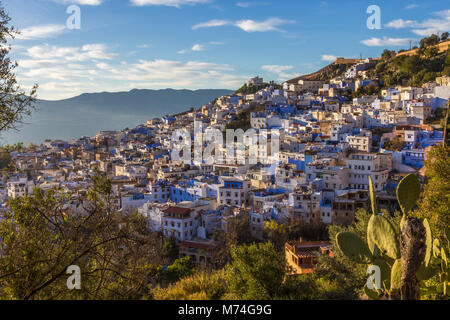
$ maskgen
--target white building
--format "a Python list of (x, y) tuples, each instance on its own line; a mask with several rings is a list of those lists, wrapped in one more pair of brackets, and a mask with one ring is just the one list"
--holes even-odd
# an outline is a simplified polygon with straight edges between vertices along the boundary
[(371, 176), (374, 186), (375, 191), (382, 191), (386, 186), (389, 172), (392, 170), (392, 154), (376, 153), (357, 153), (355, 154), (351, 154), (347, 162), (347, 166), (349, 170), (349, 180), (350, 188), (357, 189), (368, 190), (368, 186), (369, 182), (368, 177)]
[(226, 177), (222, 178), (223, 182), (223, 186), (219, 187), (218, 198), (218, 205), (228, 205), (237, 207), (241, 207), (243, 205), (247, 206), (249, 201), (250, 181), (248, 180), (244, 180), (239, 178)]
[(164, 209), (163, 224), (163, 232), (164, 236), (169, 237), (174, 237), (176, 240), (181, 241), (191, 240), (192, 238), (196, 237), (197, 233), (197, 229), (199, 225), (199, 219), (195, 215), (195, 211), (189, 208), (185, 208), (174, 206)]

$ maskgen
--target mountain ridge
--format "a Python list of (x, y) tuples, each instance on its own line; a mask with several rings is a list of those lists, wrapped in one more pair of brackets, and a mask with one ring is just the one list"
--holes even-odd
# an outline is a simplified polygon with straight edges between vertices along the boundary
[(223, 95), (232, 94), (234, 90), (220, 89), (201, 89), (197, 90), (181, 89), (168, 89), (155, 90), (149, 89), (133, 89), (129, 91), (86, 93), (66, 99), (58, 100), (50, 100), (38, 99), (31, 117), (26, 117), (23, 124), (19, 127), (19, 132), (10, 131), (2, 135), (2, 142), (10, 144), (18, 142), (32, 143), (40, 143), (46, 139), (61, 139), (68, 140), (84, 136), (91, 136), (102, 130), (118, 130), (143, 124), (152, 118), (184, 112), (190, 108), (198, 108)]

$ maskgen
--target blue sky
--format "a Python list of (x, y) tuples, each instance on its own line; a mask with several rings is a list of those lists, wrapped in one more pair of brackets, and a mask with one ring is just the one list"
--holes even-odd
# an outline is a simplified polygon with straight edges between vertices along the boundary
[[(251, 76), (259, 75), (268, 80), (283, 81), (298, 75), (312, 72), (333, 61), (335, 57), (376, 57), (386, 48), (394, 49), (409, 48), (409, 40), (416, 41), (434, 32), (442, 32), (450, 30), (450, 10), (445, 1), (360, 1), (252, 0), (247, 1), (195, 0), (1, 0), (15, 25), (23, 32), (13, 42), (13, 58), (19, 62), (18, 77), (26, 88), (37, 82), (40, 86), (38, 98), (49, 99), (68, 98), (85, 92), (118, 91), (140, 88), (156, 89), (165, 88), (237, 88)], [(81, 29), (70, 30), (66, 27), (67, 9), (72, 3), (81, 7)], [(381, 8), (381, 30), (369, 30), (365, 24), (369, 15), (365, 12), (370, 4)]]

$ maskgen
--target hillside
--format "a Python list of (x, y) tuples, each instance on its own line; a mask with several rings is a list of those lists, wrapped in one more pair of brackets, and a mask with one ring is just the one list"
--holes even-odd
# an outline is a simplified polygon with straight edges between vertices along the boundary
[(347, 69), (352, 65), (356, 63), (354, 60), (359, 60), (357, 59), (344, 59), (343, 61), (338, 59), (334, 62), (311, 74), (303, 75), (287, 81), (289, 83), (298, 83), (299, 80), (303, 80), (318, 81), (318, 80), (327, 81), (333, 78), (344, 75)]
[[(380, 58), (375, 58), (376, 63), (371, 66), (367, 69), (367, 74), (370, 79), (378, 79), (382, 87), (398, 85), (405, 85), (420, 86), (425, 83), (433, 80), (437, 77), (443, 75), (450, 75), (450, 62), (449, 51), (450, 41), (447, 34), (441, 39), (436, 35), (424, 38), (420, 42), (420, 47), (409, 50), (392, 51), (386, 49)], [(303, 75), (287, 81), (289, 83), (296, 83), (300, 80), (307, 80), (318, 81), (316, 80), (328, 81), (333, 78), (344, 75), (346, 70), (352, 65), (361, 61), (361, 59), (352, 59), (338, 58), (336, 61), (311, 74)]]

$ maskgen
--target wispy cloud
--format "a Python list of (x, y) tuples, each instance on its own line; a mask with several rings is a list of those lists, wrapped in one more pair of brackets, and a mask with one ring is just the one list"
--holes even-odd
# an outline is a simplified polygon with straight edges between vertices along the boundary
[(262, 6), (269, 5), (269, 3), (267, 2), (238, 2), (237, 1), (236, 6), (243, 8), (248, 8), (258, 6)]
[(241, 20), (237, 21), (221, 20), (214, 19), (206, 22), (195, 25), (191, 28), (195, 29), (211, 27), (227, 26), (228, 25), (237, 27), (244, 31), (249, 33), (254, 32), (282, 31), (278, 27), (286, 24), (295, 23), (295, 21), (286, 20), (274, 17), (276, 18), (269, 18), (263, 21), (257, 21), (249, 19)]
[(209, 3), (212, 1), (210, 0), (130, 0), (133, 5), (140, 6), (167, 6), (176, 7), (178, 8), (184, 5), (189, 5), (204, 4)]
[(106, 45), (98, 43), (70, 47), (47, 45), (37, 45), (21, 51), (22, 59), (19, 59), (18, 77), (25, 88), (30, 87), (39, 79), (39, 99), (61, 99), (88, 92), (129, 90), (135, 88), (150, 88), (157, 89), (170, 87), (178, 89), (185, 88), (199, 89), (204, 88), (237, 88), (251, 75), (243, 75), (230, 66), (208, 62), (194, 61), (175, 61), (159, 59), (151, 60), (139, 60), (132, 62), (125, 61), (117, 54), (109, 51)]
[(419, 5), (417, 4), (411, 4), (409, 5), (408, 5), (403, 9), (408, 10), (414, 9), (419, 7)]
[(197, 24), (192, 27), (192, 29), (196, 30), (196, 29), (212, 27), (218, 27), (228, 25), (232, 25), (233, 23), (232, 21), (226, 20), (214, 19), (209, 21)]
[(39, 26), (34, 26), (25, 28), (21, 30), (20, 29), (20, 34), (16, 36), (17, 39), (26, 40), (44, 39), (45, 38), (53, 37), (59, 34), (63, 33), (63, 31), (67, 28), (63, 25), (37, 25)]
[(394, 20), (393, 20), (386, 24), (386, 28), (387, 27), (398, 29), (405, 28), (409, 28), (417, 26), (417, 22), (413, 20), (409, 20), (398, 19)]
[(322, 56), (322, 60), (325, 61), (332, 62), (336, 60), (337, 58), (336, 56), (328, 54), (323, 54)]
[(408, 44), (411, 39), (403, 38), (389, 38), (385, 37), (383, 38), (379, 38), (373, 37), (373, 38), (361, 41), (364, 45), (372, 47), (373, 46), (403, 46)]
[(66, 4), (70, 4), (87, 5), (96, 6), (100, 5), (105, 1), (103, 0), (52, 0), (55, 2), (66, 5)]
[(178, 54), (185, 54), (191, 52), (196, 52), (203, 51), (207, 50), (210, 46), (214, 46), (221, 45), (224, 43), (217, 41), (213, 41), (203, 44), (194, 44), (191, 48), (178, 51)]
[(450, 30), (450, 9), (442, 11), (434, 12), (433, 14), (435, 18), (425, 20), (420, 22), (415, 20), (409, 20), (397, 19), (390, 22), (385, 26), (398, 29), (403, 28), (411, 28), (413, 33), (422, 36), (427, 36), (434, 33), (443, 32)]
[(277, 75), (277, 80), (285, 81), (296, 77), (300, 75), (301, 74), (295, 73), (287, 73), (286, 71), (292, 70), (295, 67), (291, 65), (266, 65), (262, 66), (262, 69), (270, 73)]

